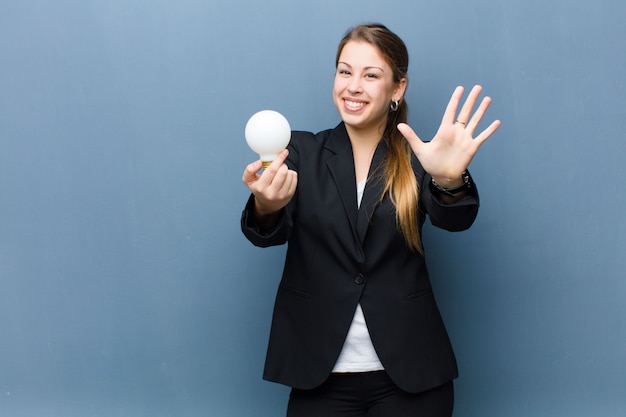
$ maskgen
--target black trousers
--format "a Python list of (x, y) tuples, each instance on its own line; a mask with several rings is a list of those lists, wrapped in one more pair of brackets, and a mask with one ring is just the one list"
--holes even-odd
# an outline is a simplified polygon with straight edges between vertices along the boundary
[(342, 373), (332, 374), (326, 382), (319, 387), (312, 390), (291, 389), (287, 412), (287, 417), (448, 417), (452, 416), (454, 397), (452, 381), (428, 391), (414, 394), (402, 391), (394, 384), (384, 371), (360, 373)]

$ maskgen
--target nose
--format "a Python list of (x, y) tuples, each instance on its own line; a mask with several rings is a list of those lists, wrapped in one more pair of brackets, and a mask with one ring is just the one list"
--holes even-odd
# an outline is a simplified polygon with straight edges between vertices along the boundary
[(348, 91), (352, 94), (362, 93), (362, 88), (361, 79), (358, 77), (351, 77), (350, 81), (348, 85)]

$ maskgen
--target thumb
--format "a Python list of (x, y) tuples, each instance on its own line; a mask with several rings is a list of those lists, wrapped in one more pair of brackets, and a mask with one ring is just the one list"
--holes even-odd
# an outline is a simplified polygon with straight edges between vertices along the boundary
[(254, 182), (258, 179), (258, 173), (262, 167), (262, 162), (259, 160), (251, 163), (245, 168), (242, 178), (242, 181), (247, 185), (248, 185)]
[(400, 132), (405, 138), (407, 140), (416, 154), (420, 150), (424, 143), (409, 125), (405, 123), (400, 123), (397, 127)]

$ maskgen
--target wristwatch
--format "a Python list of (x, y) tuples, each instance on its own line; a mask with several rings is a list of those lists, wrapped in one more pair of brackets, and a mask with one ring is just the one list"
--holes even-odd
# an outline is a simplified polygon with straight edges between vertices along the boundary
[(464, 171), (462, 174), (463, 184), (453, 189), (449, 189), (439, 186), (431, 176), (431, 184), (440, 192), (446, 195), (453, 196), (458, 193), (471, 187), (470, 177), (468, 172)]

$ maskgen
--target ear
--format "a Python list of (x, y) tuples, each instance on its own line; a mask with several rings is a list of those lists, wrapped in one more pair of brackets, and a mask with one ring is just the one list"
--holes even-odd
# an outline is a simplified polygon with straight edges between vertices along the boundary
[(394, 101), (400, 101), (404, 96), (406, 90), (407, 84), (407, 80), (406, 78), (402, 78), (396, 85), (393, 92), (392, 99)]

